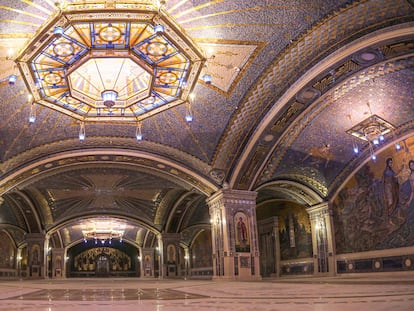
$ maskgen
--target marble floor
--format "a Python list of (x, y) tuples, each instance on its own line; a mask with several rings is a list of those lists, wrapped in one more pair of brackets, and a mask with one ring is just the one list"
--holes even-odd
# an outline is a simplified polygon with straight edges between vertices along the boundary
[(53, 280), (49, 279), (35, 280), (0, 280), (0, 311), (26, 310), (31, 311), (84, 311), (101, 311), (118, 310), (122, 311), (139, 310), (147, 311), (216, 310), (245, 310), (264, 311), (317, 310), (321, 311), (332, 310), (338, 311), (349, 310), (363, 311), (368, 310), (384, 311), (393, 310), (414, 310), (414, 274), (407, 273), (394, 275), (349, 276), (322, 278), (303, 278), (273, 279), (252, 282), (197, 280), (146, 280), (134, 278), (122, 279), (106, 279), (102, 278)]

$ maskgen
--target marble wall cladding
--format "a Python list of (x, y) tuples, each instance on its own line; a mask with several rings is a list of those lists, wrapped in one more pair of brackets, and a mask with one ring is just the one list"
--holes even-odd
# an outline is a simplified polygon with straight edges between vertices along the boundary
[(341, 260), (337, 261), (337, 273), (356, 273), (379, 272), (387, 272), (406, 271), (410, 271), (414, 270), (414, 254), (412, 255), (397, 256), (383, 257), (379, 257), (362, 259), (350, 260)]
[(314, 270), (314, 267), (313, 262), (302, 262), (298, 263), (281, 263), (281, 275), (306, 275), (313, 274)]

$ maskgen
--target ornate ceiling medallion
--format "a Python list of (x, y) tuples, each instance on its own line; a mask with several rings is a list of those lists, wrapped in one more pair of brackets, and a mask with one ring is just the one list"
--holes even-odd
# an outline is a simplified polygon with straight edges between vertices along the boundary
[(93, 1), (73, 2), (60, 9), (50, 21), (42, 27), (17, 57), (16, 62), (27, 86), (36, 102), (84, 122), (93, 121), (117, 121), (136, 122), (185, 102), (196, 84), (206, 59), (201, 51), (166, 11), (149, 0), (134, 1), (124, 0), (112, 2), (97, 0)]

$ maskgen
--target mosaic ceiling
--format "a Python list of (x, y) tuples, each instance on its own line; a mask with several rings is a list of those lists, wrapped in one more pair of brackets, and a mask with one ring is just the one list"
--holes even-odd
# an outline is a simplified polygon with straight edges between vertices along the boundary
[[(15, 60), (34, 102), (66, 114), (80, 121), (138, 122), (149, 116), (190, 100), (189, 95), (206, 60), (201, 51), (163, 8), (152, 4), (151, 0), (139, 2), (101, 3), (63, 3), (51, 20), (41, 27), (37, 33), (19, 53)], [(119, 11), (114, 15), (113, 10)]]
[[(151, 243), (162, 229), (173, 232), (202, 230), (209, 222), (204, 199), (222, 187), (259, 191), (259, 202), (273, 197), (308, 205), (331, 199), (350, 175), (375, 154), (400, 142), (404, 152), (404, 140), (411, 136), (414, 116), (412, 90), (414, 86), (414, 3), (410, 0), (383, 0), (339, 1), (321, 0), (288, 2), (275, 0), (247, 1), (205, 1), (169, 0), (160, 8), (168, 18), (153, 19), (158, 10), (142, 13), (141, 8), (158, 5), (151, 1), (59, 1), (59, 8), (51, 0), (3, 1), (0, 6), (0, 112), (0, 191), (3, 205), (9, 207), (7, 217), (17, 235), (26, 230), (34, 231), (48, 228), (62, 236), (61, 244), (69, 244), (80, 238), (80, 219), (103, 215), (125, 221), (134, 229), (129, 238), (139, 244)], [(372, 146), (365, 140), (352, 135), (351, 129), (373, 115), (380, 117), (390, 128), (379, 145)], [(40, 223), (24, 224), (26, 213), (38, 213)], [(107, 101), (103, 98), (103, 91), (111, 91), (118, 96)], [(129, 194), (120, 199), (112, 196), (117, 191)], [(78, 138), (82, 127), (85, 135), (83, 141)], [(106, 193), (98, 201), (95, 193)], [(156, 30), (159, 23), (165, 27), (163, 31)], [(16, 82), (9, 83), (10, 76), (16, 76)], [(78, 9), (64, 11), (72, 5)], [(211, 77), (211, 82), (202, 78), (206, 75)], [(55, 32), (56, 27), (62, 27), (62, 32)], [(136, 191), (125, 184), (137, 186)], [(190, 92), (196, 96), (190, 102)], [(185, 119), (191, 113), (192, 120)]]

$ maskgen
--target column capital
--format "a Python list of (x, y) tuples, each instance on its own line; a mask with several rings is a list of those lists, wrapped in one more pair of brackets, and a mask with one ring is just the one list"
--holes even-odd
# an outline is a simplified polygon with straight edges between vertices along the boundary
[(210, 197), (207, 200), (207, 202), (210, 206), (216, 202), (222, 200), (226, 204), (238, 204), (236, 205), (245, 204), (254, 204), (255, 206), (256, 202), (257, 192), (255, 191), (236, 190), (232, 189), (222, 189), (215, 193)]
[(30, 241), (42, 241), (46, 240), (47, 234), (43, 233), (26, 233), (25, 238), (25, 240), (29, 242)]
[(309, 215), (311, 220), (313, 220), (321, 217), (326, 215), (330, 215), (331, 213), (330, 207), (328, 202), (323, 202), (316, 205), (314, 205), (306, 209), (306, 210)]
[(162, 233), (161, 232), (160, 236), (163, 241), (170, 240), (180, 240), (182, 236), (181, 233), (164, 233), (166, 232)]
[(142, 252), (145, 253), (143, 252), (147, 253), (150, 253), (155, 251), (155, 247), (148, 247), (146, 248), (141, 248)]
[(228, 189), (222, 189), (214, 194), (206, 200), (209, 207), (209, 211), (211, 216), (212, 216), (219, 211), (223, 211), (225, 215), (226, 214), (231, 214), (237, 209), (242, 209), (248, 211), (254, 209), (255, 211), (256, 203), (257, 192), (253, 191), (249, 191)]
[(277, 216), (273, 216), (267, 219), (261, 220), (257, 222), (259, 228), (258, 228), (260, 232), (266, 232), (270, 231), (279, 230), (279, 221)]

